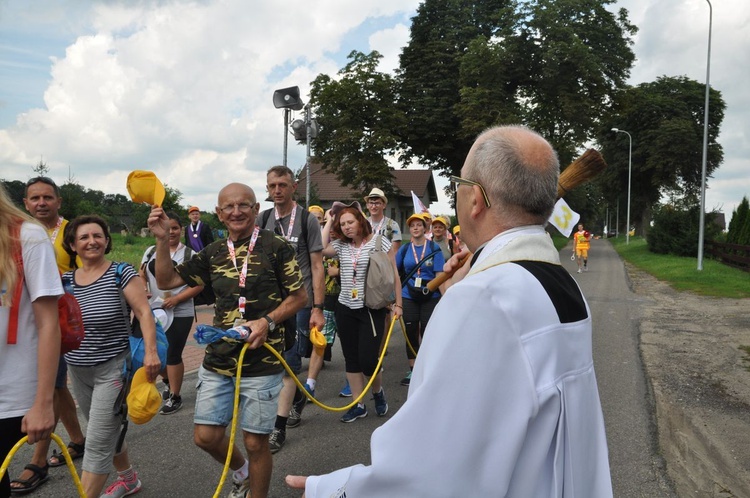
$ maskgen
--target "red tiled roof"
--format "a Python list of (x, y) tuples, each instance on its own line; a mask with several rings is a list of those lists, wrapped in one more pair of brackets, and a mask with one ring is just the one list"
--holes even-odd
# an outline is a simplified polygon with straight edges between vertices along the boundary
[[(399, 199), (406, 201), (411, 204), (411, 190), (420, 198), (429, 202), (436, 202), (438, 198), (434, 178), (430, 169), (392, 169), (391, 172), (394, 178), (394, 186), (397, 190)], [(336, 175), (323, 169), (321, 164), (312, 163), (311, 168), (311, 185), (321, 202), (328, 205), (334, 201), (348, 201), (355, 200), (362, 201), (367, 192), (358, 191), (350, 187), (341, 185)], [(306, 172), (304, 168), (300, 173), (299, 177), (298, 198), (305, 199)]]

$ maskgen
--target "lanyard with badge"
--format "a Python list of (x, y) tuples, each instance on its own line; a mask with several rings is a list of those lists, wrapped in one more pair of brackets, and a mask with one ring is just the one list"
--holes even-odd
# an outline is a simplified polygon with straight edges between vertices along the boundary
[[(246, 283), (248, 266), (248, 261), (257, 241), (260, 227), (256, 226), (251, 237), (241, 270), (237, 267), (236, 253), (234, 244), (230, 238), (227, 238), (227, 246), (230, 257), (236, 270), (239, 274), (239, 282), (240, 294), (245, 287)], [(241, 317), (235, 320), (234, 326), (237, 326), (244, 322), (244, 317), (246, 306), (246, 296), (240, 295), (238, 301), (238, 307)]]
[(283, 226), (281, 224), (281, 218), (279, 215), (278, 208), (274, 207), (275, 220), (279, 224), (279, 228), (283, 237), (290, 242), (293, 229), (296, 216), (296, 202), (292, 202), (292, 209), (289, 222), (288, 229), (286, 234), (284, 234)]
[[(415, 264), (419, 265), (424, 257), (427, 245), (426, 241), (422, 248), (421, 256), (417, 257), (417, 253), (414, 245), (410, 244), (414, 259)], [(422, 286), (421, 271), (421, 265), (417, 270), (414, 287), (419, 288)]]
[(352, 283), (351, 300), (359, 300), (358, 293), (356, 282), (356, 277), (357, 273), (356, 269), (361, 252), (365, 245), (365, 241), (363, 240), (361, 245), (355, 255), (355, 247), (353, 241), (349, 246), (350, 257), (352, 261), (352, 268), (353, 272), (352, 277)]
[(375, 234), (380, 234), (380, 230), (381, 230), (386, 218), (384, 217), (378, 224), (377, 226), (374, 225), (372, 220), (370, 220), (370, 223), (372, 227), (374, 235)]
[(50, 235), (50, 239), (53, 245), (55, 241), (61, 228), (63, 221), (63, 217), (59, 216), (56, 225), (53, 231)]

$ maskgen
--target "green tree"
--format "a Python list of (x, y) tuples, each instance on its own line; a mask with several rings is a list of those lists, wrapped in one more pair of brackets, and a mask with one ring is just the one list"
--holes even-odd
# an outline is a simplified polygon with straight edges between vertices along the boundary
[[(679, 199), (686, 205), (698, 204), (702, 164), (703, 127), (705, 84), (684, 77), (662, 77), (652, 82), (625, 89), (612, 113), (602, 120), (603, 125), (597, 138), (609, 166), (599, 178), (605, 198), (620, 201), (620, 207), (627, 204), (629, 140), (627, 135), (610, 131), (614, 127), (628, 131), (632, 138), (631, 219), (639, 233), (649, 225), (652, 211), (664, 196), (674, 202)], [(707, 166), (707, 179), (723, 160), (723, 150), (717, 139), (724, 114), (725, 105), (720, 92), (712, 89), (710, 93), (709, 120), (709, 144)]]
[(732, 218), (729, 224), (727, 236), (727, 242), (735, 244), (748, 245), (750, 242), (748, 239), (750, 235), (750, 204), (747, 197), (745, 196), (737, 207), (733, 212)]
[(39, 163), (34, 167), (32, 169), (36, 176), (47, 176), (49, 173), (49, 168), (45, 162), (41, 159), (40, 159)]
[(321, 73), (311, 84), (311, 103), (315, 108), (320, 128), (318, 136), (313, 143), (316, 159), (324, 164), (326, 169), (336, 174), (342, 184), (364, 191), (376, 186), (391, 191), (392, 177), (386, 156), (394, 153), (399, 145), (399, 139), (396, 130), (403, 128), (403, 116), (395, 107), (395, 85), (391, 76), (377, 71), (377, 65), (382, 57), (376, 50), (367, 55), (354, 50), (348, 57), (349, 61), (335, 79)]
[(402, 159), (405, 164), (417, 160), (439, 170), (444, 175), (457, 174), (477, 133), (492, 125), (520, 123), (528, 125), (549, 139), (558, 152), (563, 167), (570, 162), (584, 143), (592, 138), (597, 130), (600, 116), (607, 112), (617, 88), (625, 83), (634, 59), (630, 38), (637, 29), (627, 21), (627, 12), (623, 8), (616, 15), (605, 9), (615, 0), (490, 0), (483, 2), (467, 2), (456, 0), (426, 0), (419, 8), (412, 24), (410, 41), (401, 54), (399, 103), (407, 117), (407, 125), (402, 133), (405, 147)]
[(25, 182), (17, 180), (3, 180), (2, 183), (5, 188), (11, 199), (17, 206), (23, 210), (25, 210), (23, 200), (25, 196)]

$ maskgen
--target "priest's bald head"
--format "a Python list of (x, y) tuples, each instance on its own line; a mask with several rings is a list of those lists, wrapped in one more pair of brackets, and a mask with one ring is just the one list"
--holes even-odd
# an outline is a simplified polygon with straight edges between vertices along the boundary
[(552, 212), (556, 201), (559, 172), (559, 163), (556, 153), (549, 143), (536, 132), (522, 126), (501, 126), (488, 129), (479, 135), (469, 152), (462, 168), (460, 177), (453, 177), (452, 181), (456, 190), (456, 207), (463, 240), (472, 252), (499, 233), (517, 227), (531, 225), (544, 225)]

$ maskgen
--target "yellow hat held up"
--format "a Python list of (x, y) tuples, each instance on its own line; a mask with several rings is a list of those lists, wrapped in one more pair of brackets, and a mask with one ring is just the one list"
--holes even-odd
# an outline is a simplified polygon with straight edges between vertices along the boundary
[(165, 190), (163, 185), (153, 172), (141, 170), (134, 170), (128, 175), (127, 182), (127, 189), (133, 202), (138, 203), (146, 203), (153, 206), (161, 206), (165, 197)]
[(127, 399), (128, 410), (128, 414), (131, 420), (136, 424), (144, 424), (150, 421), (159, 411), (161, 404), (161, 396), (154, 383), (147, 380), (145, 367), (141, 367), (135, 372)]

